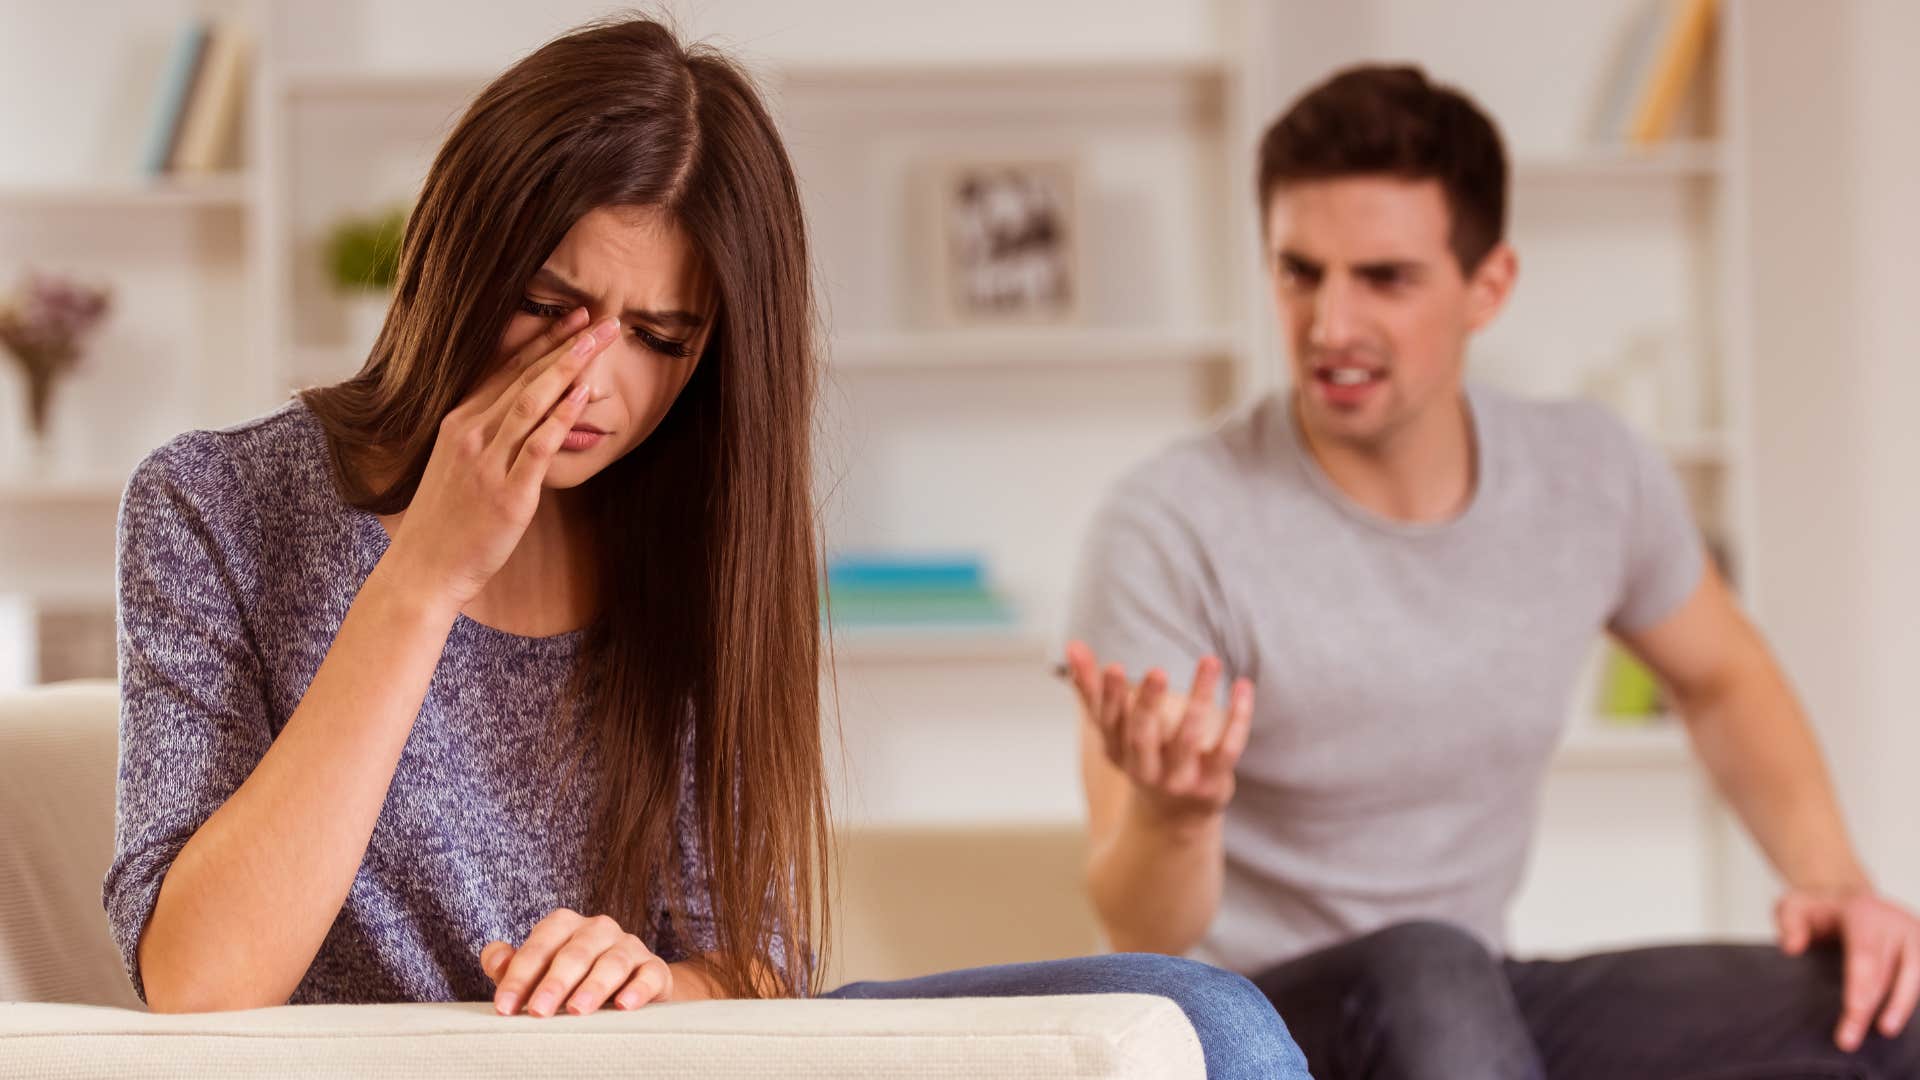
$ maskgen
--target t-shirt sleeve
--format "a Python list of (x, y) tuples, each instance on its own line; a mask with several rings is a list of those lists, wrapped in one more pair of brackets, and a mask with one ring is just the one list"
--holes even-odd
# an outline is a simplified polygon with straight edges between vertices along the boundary
[(1617, 633), (1632, 633), (1655, 625), (1675, 612), (1700, 584), (1705, 569), (1705, 546), (1681, 484), (1671, 464), (1651, 445), (1621, 428), (1619, 435), (1629, 476), (1625, 536), (1625, 563), (1620, 592), (1609, 620), (1609, 629)]
[(1142, 484), (1122, 484), (1095, 514), (1085, 538), (1069, 608), (1067, 636), (1085, 642), (1103, 667), (1114, 662), (1123, 665), (1130, 679), (1137, 679), (1154, 666), (1166, 671), (1172, 685), (1182, 688), (1202, 656), (1220, 656), (1229, 676), (1235, 674), (1233, 657), (1227, 655), (1219, 616), (1222, 609), (1218, 584), (1193, 527)]
[(103, 904), (135, 992), (145, 997), (136, 951), (171, 863), (199, 827), (242, 784), (271, 742), (260, 658), (244, 614), (256, 587), (260, 531), (253, 505), (225, 453), (209, 434), (186, 435), (151, 454), (134, 472), (122, 501), (118, 523), (117, 568), (120, 743), (114, 856), (103, 883)]

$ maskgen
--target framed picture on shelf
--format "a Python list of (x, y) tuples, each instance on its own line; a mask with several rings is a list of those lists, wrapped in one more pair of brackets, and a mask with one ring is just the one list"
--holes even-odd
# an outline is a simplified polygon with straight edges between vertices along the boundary
[(1079, 316), (1081, 287), (1077, 186), (1079, 167), (1069, 158), (946, 160), (924, 170), (926, 222), (922, 232), (931, 238), (927, 253), (931, 314), (935, 323), (946, 326), (1071, 322)]

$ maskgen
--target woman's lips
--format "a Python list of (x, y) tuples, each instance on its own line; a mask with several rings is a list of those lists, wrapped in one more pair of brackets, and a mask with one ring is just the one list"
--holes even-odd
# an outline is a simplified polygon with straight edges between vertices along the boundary
[(606, 436), (606, 432), (592, 425), (581, 424), (573, 427), (565, 437), (561, 449), (565, 451), (584, 451), (596, 445)]

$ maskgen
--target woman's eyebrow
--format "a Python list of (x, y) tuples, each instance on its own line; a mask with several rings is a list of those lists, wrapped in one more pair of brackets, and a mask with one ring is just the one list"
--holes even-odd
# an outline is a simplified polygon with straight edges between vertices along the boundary
[[(628, 309), (621, 314), (624, 321), (640, 322), (687, 331), (697, 330), (707, 322), (706, 317), (689, 311), (675, 309), (669, 310)], [(549, 268), (543, 267), (532, 276), (532, 284), (549, 289), (574, 303), (588, 304), (594, 299), (578, 286), (574, 285)]]

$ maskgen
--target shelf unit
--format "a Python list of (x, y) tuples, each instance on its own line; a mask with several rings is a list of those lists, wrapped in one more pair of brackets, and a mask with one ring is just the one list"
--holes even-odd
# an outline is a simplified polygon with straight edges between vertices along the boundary
[(1035, 367), (1105, 368), (1150, 365), (1232, 365), (1237, 350), (1231, 331), (1141, 331), (1107, 328), (1046, 327), (1009, 330), (971, 330), (849, 334), (830, 344), (831, 363), (839, 369), (919, 371), (930, 368)]
[(203, 177), (67, 183), (0, 184), (0, 210), (222, 210), (239, 212), (247, 209), (253, 197), (245, 174), (222, 174)]

